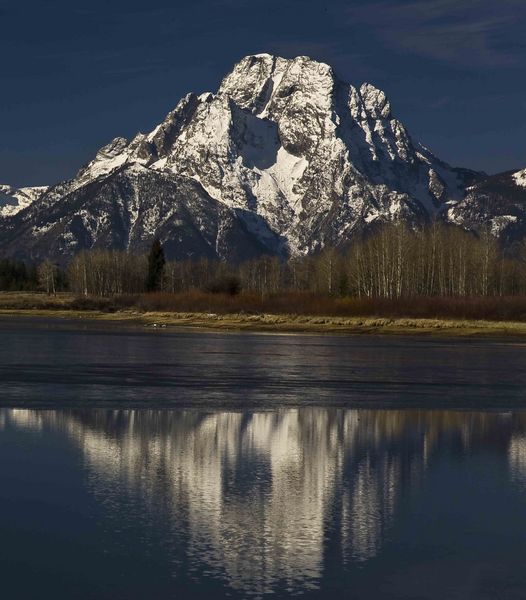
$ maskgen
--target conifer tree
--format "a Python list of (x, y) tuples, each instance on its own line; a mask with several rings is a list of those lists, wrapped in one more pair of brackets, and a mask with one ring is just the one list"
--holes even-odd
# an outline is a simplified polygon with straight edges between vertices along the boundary
[(163, 249), (159, 239), (155, 239), (152, 245), (148, 258), (148, 273), (146, 285), (147, 292), (156, 291), (161, 289), (163, 274), (166, 261)]

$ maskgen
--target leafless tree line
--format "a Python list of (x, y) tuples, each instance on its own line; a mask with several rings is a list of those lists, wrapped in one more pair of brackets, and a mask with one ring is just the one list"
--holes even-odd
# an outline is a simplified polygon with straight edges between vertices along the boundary
[[(517, 247), (512, 258), (502, 252), (495, 238), (488, 232), (476, 236), (458, 228), (436, 224), (416, 232), (400, 223), (384, 226), (373, 234), (356, 241), (344, 252), (330, 248), (311, 256), (295, 257), (283, 262), (275, 257), (265, 256), (236, 265), (207, 259), (166, 262), (160, 290), (174, 293), (197, 289), (234, 293), (240, 289), (265, 296), (286, 291), (300, 291), (337, 296), (351, 296), (377, 298), (397, 298), (415, 296), (488, 296), (526, 294), (526, 242)], [(70, 289), (76, 294), (102, 296), (142, 293), (145, 289), (148, 266), (146, 257), (115, 251), (96, 250), (79, 253), (70, 263), (67, 274)], [(42, 278), (49, 282), (49, 268), (42, 271)]]
[(143, 255), (135, 255), (120, 251), (108, 250), (95, 250), (91, 251), (84, 251), (75, 256), (69, 265), (67, 272), (67, 277), (70, 290), (79, 295), (89, 295), (106, 297), (123, 294), (131, 294), (143, 292), (145, 288), (147, 273), (147, 257)]

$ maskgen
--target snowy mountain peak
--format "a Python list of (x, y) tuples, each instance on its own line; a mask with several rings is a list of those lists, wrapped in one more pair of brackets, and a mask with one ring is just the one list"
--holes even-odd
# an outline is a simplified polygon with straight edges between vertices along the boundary
[[(485, 175), (448, 166), (410, 136), (403, 124), (394, 116), (386, 94), (368, 82), (357, 88), (339, 79), (329, 65), (301, 56), (291, 59), (261, 53), (241, 59), (224, 78), (217, 93), (187, 94), (152, 132), (137, 134), (130, 142), (119, 136), (103, 147), (73, 180), (56, 185), (40, 195), (30, 208), (20, 212), (5, 231), (0, 222), (0, 251), (29, 253), (30, 257), (48, 255), (64, 258), (83, 248), (100, 246), (142, 250), (158, 235), (170, 257), (202, 256), (239, 259), (263, 253), (281, 255), (311, 253), (328, 245), (345, 246), (352, 238), (377, 224), (398, 219), (415, 225), (441, 217), (474, 229), (480, 219), (473, 207), (502, 181), (484, 187)], [(497, 222), (517, 225), (521, 220), (513, 207)], [(515, 173), (513, 188), (520, 191), (526, 180), (526, 171)], [(505, 181), (508, 190), (512, 180), (509, 173)]]
[(292, 59), (285, 59), (280, 57), (268, 55), (255, 55), (246, 57), (236, 64), (230, 74), (225, 77), (219, 89), (219, 94), (225, 94), (232, 98), (240, 107), (253, 113), (264, 116), (278, 110), (287, 103), (294, 100), (296, 94), (302, 93), (306, 100), (316, 102), (331, 95), (334, 84), (334, 75), (330, 66), (313, 60), (308, 57), (302, 56)]

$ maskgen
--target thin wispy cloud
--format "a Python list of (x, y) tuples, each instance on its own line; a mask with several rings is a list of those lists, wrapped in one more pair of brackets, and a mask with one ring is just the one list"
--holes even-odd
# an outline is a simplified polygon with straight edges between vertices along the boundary
[(424, 0), (401, 2), (382, 0), (346, 10), (350, 25), (366, 25), (382, 41), (396, 50), (452, 64), (467, 66), (512, 66), (520, 64), (524, 61), (525, 48), (523, 40), (526, 21), (526, 3), (522, 0), (444, 0)]

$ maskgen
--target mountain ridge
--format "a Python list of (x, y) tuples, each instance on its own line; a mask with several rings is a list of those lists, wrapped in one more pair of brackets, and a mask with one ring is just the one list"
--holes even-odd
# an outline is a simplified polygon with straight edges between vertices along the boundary
[[(263, 54), (244, 57), (222, 81), (217, 93), (187, 94), (149, 134), (138, 133), (133, 139), (115, 138), (70, 180), (35, 192), (32, 201), (0, 214), (0, 252), (36, 261), (47, 256), (63, 262), (81, 249), (102, 247), (141, 251), (159, 236), (171, 258), (206, 256), (236, 261), (262, 252), (282, 256), (316, 252), (326, 246), (342, 246), (382, 222), (401, 220), (413, 226), (439, 219), (476, 231), (485, 225), (507, 242), (519, 239), (526, 230), (526, 213), (522, 207), (526, 196), (526, 170), (508, 174), (497, 192), (486, 173), (451, 167), (410, 136), (404, 125), (395, 117), (385, 93), (368, 82), (357, 88), (339, 79), (329, 65), (304, 57), (289, 59)], [(492, 211), (480, 208), (491, 196)]]

